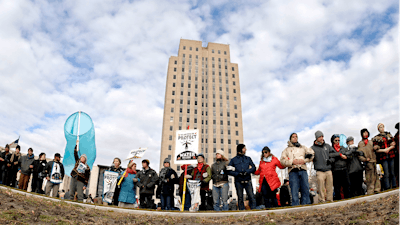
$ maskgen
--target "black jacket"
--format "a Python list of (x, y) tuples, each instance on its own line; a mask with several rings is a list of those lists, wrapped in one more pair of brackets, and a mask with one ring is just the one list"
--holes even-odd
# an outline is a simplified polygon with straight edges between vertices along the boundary
[[(12, 155), (11, 151), (10, 153), (9, 151), (7, 155), (5, 151), (0, 154), (0, 157), (4, 159), (4, 161), (1, 161), (0, 167), (3, 171), (7, 171), (12, 169), (12, 166), (10, 160)], [(10, 164), (10, 166), (7, 165)]]
[(142, 170), (138, 172), (137, 177), (139, 180), (137, 184), (137, 185), (140, 189), (140, 194), (154, 194), (155, 185), (157, 184), (158, 180), (158, 176), (155, 170), (154, 170), (149, 167), (147, 170)]
[(347, 150), (351, 155), (351, 158), (348, 163), (348, 172), (349, 174), (357, 172), (361, 172), (363, 171), (363, 167), (359, 158), (359, 156), (363, 156), (365, 154), (361, 151), (358, 151), (358, 148), (356, 147), (348, 147)]
[[(52, 172), (53, 166), (54, 162), (55, 163), (54, 159), (53, 161), (48, 162), (46, 165), (45, 170), (46, 176), (50, 178)], [(64, 167), (62, 163), (60, 162), (56, 162), (60, 167), (61, 177), (61, 179), (63, 179), (65, 174)]]
[(236, 157), (232, 158), (229, 164), (229, 166), (231, 166), (235, 167), (235, 171), (229, 171), (229, 175), (233, 176), (235, 177), (235, 181), (241, 182), (242, 181), (250, 181), (251, 179), (251, 174), (255, 172), (256, 171), (256, 167), (253, 162), (251, 158), (247, 156), (238, 154)]
[(160, 193), (158, 194), (167, 195), (173, 195), (174, 193), (174, 185), (179, 183), (179, 179), (176, 172), (172, 168), (168, 167), (165, 167), (161, 169), (159, 176), (159, 185), (157, 191), (158, 189)]
[[(347, 149), (341, 146), (339, 152), (338, 152), (334, 149), (333, 149), (334, 151), (330, 153), (330, 157), (334, 158), (335, 161), (334, 162), (332, 165), (332, 171), (347, 170), (347, 166), (348, 162), (352, 159), (352, 154), (346, 150)], [(347, 158), (346, 160), (341, 158), (340, 155), (341, 154), (342, 154), (346, 156)], [(332, 148), (334, 148), (333, 146)]]
[(281, 205), (285, 205), (286, 202), (290, 203), (287, 205), (291, 205), (291, 203), (289, 189), (287, 186), (288, 185), (282, 185), (280, 191), (280, 199)]
[(315, 152), (313, 161), (315, 170), (323, 172), (330, 171), (332, 168), (331, 164), (334, 162), (334, 158), (330, 158), (330, 153), (334, 153), (335, 150), (329, 145), (324, 142), (322, 145), (319, 145), (314, 142), (313, 146), (311, 146), (311, 149)]
[(46, 160), (35, 160), (33, 163), (34, 168), (33, 169), (33, 176), (37, 176), (39, 179), (43, 179), (44, 178), (46, 174), (45, 173), (45, 169), (47, 162)]

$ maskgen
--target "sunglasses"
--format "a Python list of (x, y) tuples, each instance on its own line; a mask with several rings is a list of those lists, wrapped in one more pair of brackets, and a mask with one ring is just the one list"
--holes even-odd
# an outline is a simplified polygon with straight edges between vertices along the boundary
[(340, 142), (340, 140), (334, 140), (334, 142)]

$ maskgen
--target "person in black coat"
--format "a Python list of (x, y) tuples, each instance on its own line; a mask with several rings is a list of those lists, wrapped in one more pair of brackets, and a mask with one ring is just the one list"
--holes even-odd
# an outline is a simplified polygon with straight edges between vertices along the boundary
[(162, 168), (159, 174), (159, 184), (157, 190), (157, 192), (159, 192), (161, 203), (161, 209), (164, 210), (172, 210), (174, 205), (174, 193), (175, 189), (174, 185), (178, 183), (178, 177), (176, 172), (170, 166), (170, 160), (171, 159), (167, 158), (164, 161), (164, 168)]
[(5, 151), (0, 154), (1, 168), (1, 176), (2, 184), (8, 186), (10, 182), (10, 176), (12, 168), (11, 162), (10, 161), (12, 154), (9, 150), (9, 146), (8, 143), (5, 147)]
[(348, 164), (348, 170), (350, 181), (350, 196), (353, 197), (361, 195), (363, 195), (362, 185), (363, 181), (363, 167), (359, 158), (359, 156), (364, 156), (364, 154), (362, 151), (358, 151), (358, 147), (352, 146), (353, 144), (354, 146), (354, 138), (350, 136), (349, 136), (346, 141), (347, 146), (348, 145), (347, 149), (351, 154), (352, 155), (351, 159)]
[[(121, 159), (117, 158), (114, 158), (113, 163), (114, 164), (110, 167), (110, 171), (116, 172), (120, 174), (119, 175), (117, 181), (118, 182), (123, 174), (125, 170), (121, 167)], [(116, 185), (114, 192), (113, 199), (113, 200), (112, 204), (118, 206), (118, 200), (121, 188), (119, 185)]]
[(43, 180), (46, 176), (45, 169), (47, 163), (46, 158), (46, 154), (42, 152), (42, 153), (39, 154), (39, 159), (35, 160), (33, 163), (33, 169), (31, 187), (31, 192), (35, 192), (40, 194), (44, 194), (44, 192), (42, 189), (43, 184)]
[(139, 181), (138, 180), (137, 186), (139, 187), (140, 199), (140, 208), (145, 208), (150, 209), (154, 207), (154, 200), (152, 199), (154, 195), (154, 190), (156, 185), (158, 181), (158, 176), (156, 172), (156, 171), (149, 167), (150, 162), (148, 162), (150, 161), (146, 159), (142, 161), (142, 167), (143, 169), (139, 172), (138, 173), (137, 177)]
[(14, 188), (17, 186), (17, 182), (16, 180), (19, 167), (21, 166), (19, 160), (21, 158), (20, 147), (18, 144), (15, 151), (12, 155), (10, 160), (11, 166), (11, 170), (9, 174), (10, 184), (10, 186)]
[(280, 193), (280, 202), (282, 207), (286, 206), (290, 206), (291, 204), (290, 192), (288, 186), (289, 188), (289, 180), (285, 179), (284, 182), (285, 183), (281, 186)]

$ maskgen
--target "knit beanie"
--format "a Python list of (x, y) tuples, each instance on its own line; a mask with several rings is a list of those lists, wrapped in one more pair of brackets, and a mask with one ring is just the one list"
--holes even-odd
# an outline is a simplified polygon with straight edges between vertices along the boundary
[(346, 139), (346, 143), (351, 142), (349, 141), (354, 141), (354, 138), (351, 136), (350, 136)]
[(322, 136), (324, 136), (324, 135), (321, 131), (317, 130), (319, 131), (315, 132), (315, 138), (317, 139)]
[(86, 161), (84, 162), (87, 163), (87, 155), (86, 154), (82, 154), (81, 157), (84, 157)]
[(224, 156), (224, 152), (222, 150), (218, 150), (217, 149), (216, 154), (221, 154), (219, 155)]

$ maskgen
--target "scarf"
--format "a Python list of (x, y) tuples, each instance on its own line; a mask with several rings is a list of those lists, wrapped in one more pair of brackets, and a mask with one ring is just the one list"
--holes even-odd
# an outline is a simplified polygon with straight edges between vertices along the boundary
[(14, 160), (15, 156), (16, 156), (20, 157), (21, 155), (20, 151), (19, 153), (14, 152), (11, 157), (10, 162), (14, 162)]
[(204, 164), (205, 163), (198, 163), (198, 169), (200, 172), (202, 168)]
[(367, 138), (363, 140), (366, 146), (368, 143), (368, 139)]
[(340, 145), (338, 142), (337, 144), (335, 143), (333, 147), (334, 147), (334, 148), (338, 153), (340, 150)]
[(387, 145), (387, 138), (385, 137), (383, 137), (383, 139), (385, 147), (385, 148), (389, 147)]
[(125, 178), (128, 177), (129, 174), (136, 174), (136, 171), (132, 170), (131, 168), (127, 168), (124, 178), (125, 176)]
[(271, 162), (272, 160), (272, 156), (267, 157), (269, 158), (263, 157), (263, 161), (266, 162)]

